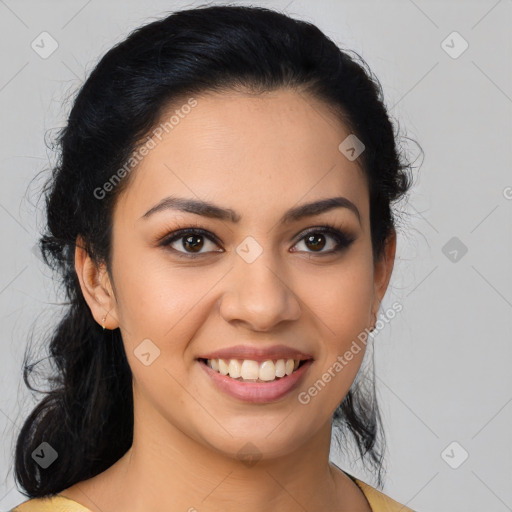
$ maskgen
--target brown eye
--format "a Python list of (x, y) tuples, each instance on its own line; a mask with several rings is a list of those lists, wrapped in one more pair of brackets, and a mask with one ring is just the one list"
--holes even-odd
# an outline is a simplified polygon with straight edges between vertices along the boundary
[[(179, 256), (190, 257), (205, 255), (211, 252), (221, 252), (215, 249), (219, 245), (213, 241), (215, 237), (202, 230), (193, 228), (179, 230), (172, 233), (162, 241), (160, 245), (168, 247)], [(201, 250), (204, 248), (208, 249), (208, 242), (212, 245), (211, 250)]]
[[(203, 256), (215, 252), (223, 252), (223, 249), (218, 249), (220, 242), (216, 236), (205, 230), (196, 228), (184, 228), (171, 233), (162, 240), (159, 245), (167, 247), (179, 257), (190, 257)], [(305, 250), (299, 250), (295, 249), (291, 252), (305, 252), (310, 254), (325, 255), (333, 254), (341, 251), (349, 246), (356, 238), (332, 226), (326, 225), (309, 229), (294, 247), (301, 243), (305, 244)], [(212, 245), (211, 250), (208, 249), (208, 242)], [(328, 250), (324, 250), (327, 246)]]
[[(299, 243), (304, 243), (307, 250), (303, 252), (316, 253), (320, 255), (336, 253), (347, 247), (356, 239), (331, 226), (321, 226), (323, 227), (313, 228), (306, 232), (299, 241)], [(329, 250), (322, 250), (327, 246), (329, 246), (329, 240), (331, 240)]]
[(186, 237), (182, 237), (183, 242), (182, 243), (184, 249), (189, 250), (189, 249), (193, 252), (199, 252), (203, 246), (204, 244), (202, 239), (202, 235), (191, 235)]
[(323, 234), (310, 234), (312, 235), (307, 235), (307, 237), (305, 237), (305, 244), (306, 244), (308, 248), (312, 249), (314, 251), (321, 251), (326, 244), (325, 237)]

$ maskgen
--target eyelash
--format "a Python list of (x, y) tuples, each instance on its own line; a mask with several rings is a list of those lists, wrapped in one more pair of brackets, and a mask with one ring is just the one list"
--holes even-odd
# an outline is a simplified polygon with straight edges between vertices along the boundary
[[(307, 251), (308, 254), (323, 256), (338, 253), (347, 248), (351, 245), (355, 238), (332, 225), (328, 224), (311, 228), (300, 234), (300, 237), (294, 245), (296, 245), (309, 235), (314, 234), (326, 234), (331, 236), (337, 244), (335, 248), (329, 251), (321, 252)], [(167, 247), (176, 254), (180, 258), (194, 259), (211, 253), (212, 251), (201, 253), (188, 253), (176, 250), (169, 247), (172, 243), (185, 237), (185, 235), (197, 235), (205, 237), (220, 246), (220, 240), (213, 234), (201, 228), (191, 227), (178, 229), (172, 232), (160, 239), (159, 246)]]

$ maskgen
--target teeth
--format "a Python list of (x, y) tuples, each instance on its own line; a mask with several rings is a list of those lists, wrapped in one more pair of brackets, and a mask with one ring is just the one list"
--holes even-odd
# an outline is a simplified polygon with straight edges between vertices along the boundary
[(238, 360), (232, 358), (229, 362), (229, 373), (230, 377), (234, 378), (238, 378), (242, 376), (241, 370), (241, 366)]
[(275, 367), (276, 377), (284, 377), (286, 373), (286, 369), (285, 360), (281, 359), (276, 361)]
[(265, 381), (271, 381), (275, 380), (276, 376), (275, 366), (272, 360), (269, 360), (262, 363), (259, 368), (259, 379)]
[(221, 374), (222, 375), (228, 375), (229, 371), (229, 368), (225, 361), (223, 359), (219, 359), (218, 362), (219, 370), (218, 370)]
[(258, 379), (259, 375), (259, 366), (257, 362), (252, 360), (244, 360), (241, 366), (241, 377), (245, 380), (254, 380)]
[(239, 380), (262, 381), (268, 382), (273, 381), (277, 378), (281, 378), (292, 373), (299, 367), (300, 360), (289, 359), (269, 360), (259, 363), (253, 360), (246, 360), (240, 361), (236, 359), (225, 360), (223, 359), (207, 359), (207, 365), (222, 375), (229, 375), (231, 378)]

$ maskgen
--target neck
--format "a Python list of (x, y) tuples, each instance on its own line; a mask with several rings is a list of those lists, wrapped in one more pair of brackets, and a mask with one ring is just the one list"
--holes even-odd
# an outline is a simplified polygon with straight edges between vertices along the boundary
[(339, 510), (344, 492), (353, 493), (352, 482), (329, 462), (331, 427), (330, 422), (324, 425), (317, 434), (292, 452), (273, 458), (267, 454), (262, 454), (259, 460), (248, 455), (251, 450), (249, 445), (235, 458), (194, 440), (172, 425), (163, 416), (155, 416), (155, 409), (142, 406), (135, 413), (133, 444), (126, 454), (105, 472), (100, 482), (102, 503), (96, 503), (104, 510), (129, 510), (135, 512), (222, 510), (226, 512), (239, 511), (242, 504), (245, 512), (253, 512), (270, 509), (288, 512), (304, 509), (309, 510)]

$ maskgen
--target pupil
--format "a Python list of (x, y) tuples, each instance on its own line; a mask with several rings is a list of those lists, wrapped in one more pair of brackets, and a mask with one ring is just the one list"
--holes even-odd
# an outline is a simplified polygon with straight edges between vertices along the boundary
[[(193, 252), (197, 252), (201, 249), (203, 245), (202, 240), (202, 236), (200, 235), (192, 235), (184, 238), (184, 240), (183, 244), (185, 249), (190, 248), (191, 248)], [(191, 247), (187, 247), (187, 243), (189, 246)]]
[[(306, 244), (310, 243), (311, 244), (313, 249), (317, 249), (322, 250), (325, 245), (325, 238), (322, 234), (319, 234), (315, 235), (309, 235), (306, 240)], [(319, 243), (318, 240), (320, 237), (321, 241)], [(317, 240), (316, 242), (314, 241)]]

